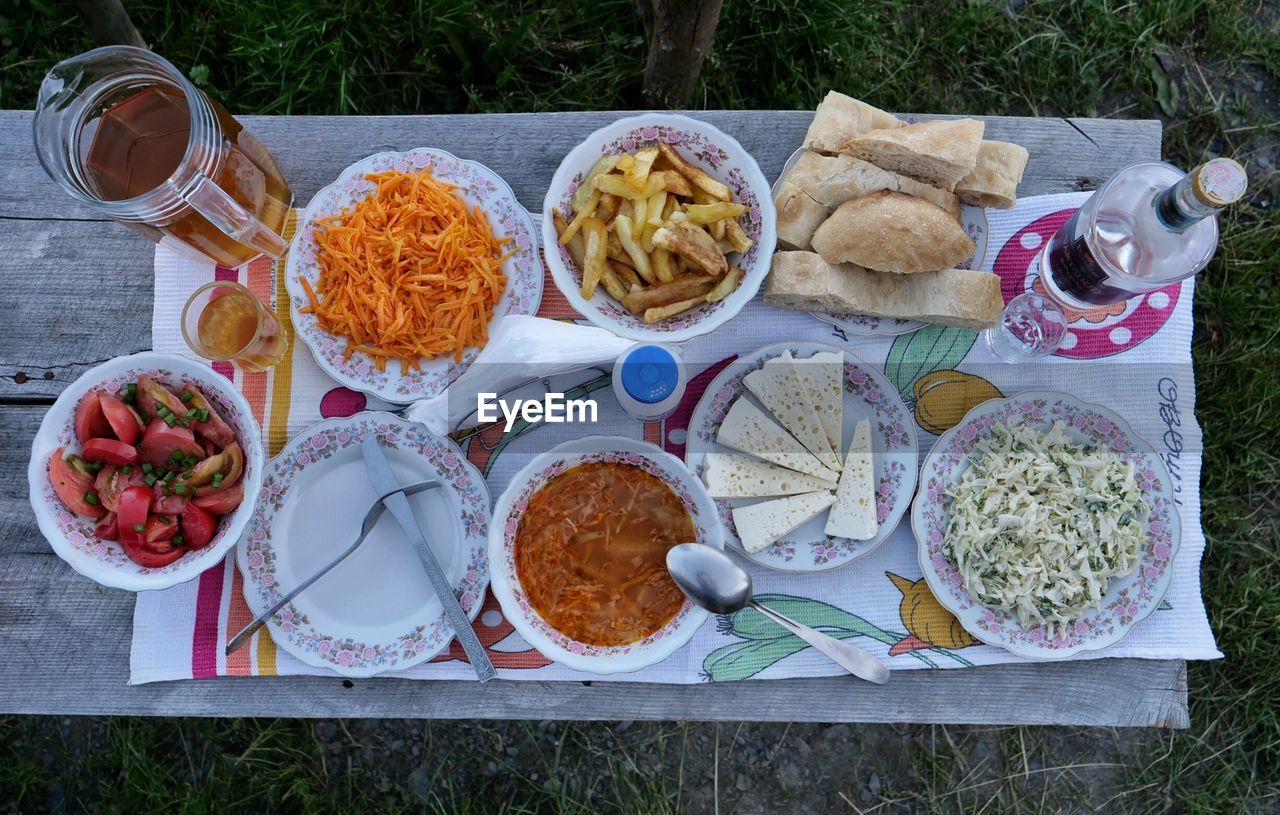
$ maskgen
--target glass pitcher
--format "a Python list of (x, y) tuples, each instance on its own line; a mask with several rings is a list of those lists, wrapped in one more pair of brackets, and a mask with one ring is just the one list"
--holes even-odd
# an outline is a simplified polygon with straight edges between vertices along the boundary
[(263, 254), (278, 258), (288, 247), (281, 234), (294, 196), (272, 155), (237, 120), (197, 88), (169, 62), (148, 50), (126, 46), (101, 47), (56, 64), (41, 84), (34, 122), (35, 147), (41, 164), (53, 180), (75, 199), (151, 238), (190, 255), (206, 257), (225, 267), (237, 267)]

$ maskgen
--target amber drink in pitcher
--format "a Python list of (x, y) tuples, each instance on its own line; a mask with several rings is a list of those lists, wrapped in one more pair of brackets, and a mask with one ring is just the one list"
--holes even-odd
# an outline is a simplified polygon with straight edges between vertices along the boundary
[(52, 179), (75, 199), (157, 241), (190, 255), (202, 256), (226, 267), (237, 267), (261, 255), (280, 256), (288, 247), (282, 235), (293, 195), (273, 157), (234, 117), (193, 85), (172, 64), (148, 50), (125, 46), (103, 47), (56, 64), (41, 84), (34, 125), (35, 144), (39, 160)]

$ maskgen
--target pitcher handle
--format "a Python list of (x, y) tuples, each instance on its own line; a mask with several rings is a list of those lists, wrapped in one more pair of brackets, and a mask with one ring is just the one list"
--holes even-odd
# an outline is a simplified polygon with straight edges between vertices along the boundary
[(231, 197), (227, 192), (206, 176), (200, 175), (190, 194), (184, 200), (221, 231), (241, 243), (275, 258), (284, 254), (289, 246), (283, 237), (270, 229)]

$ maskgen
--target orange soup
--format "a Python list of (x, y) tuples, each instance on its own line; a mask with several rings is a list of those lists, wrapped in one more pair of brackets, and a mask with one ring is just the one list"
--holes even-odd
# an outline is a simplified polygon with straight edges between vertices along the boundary
[(665, 555), (672, 546), (697, 540), (691, 518), (672, 489), (656, 477), (632, 465), (612, 462), (581, 464), (551, 479), (531, 498), (517, 529), (515, 551), (518, 580), (534, 608), (550, 625), (574, 640), (594, 645), (610, 646), (632, 643), (656, 631), (673, 618), (685, 600), (666, 570)]

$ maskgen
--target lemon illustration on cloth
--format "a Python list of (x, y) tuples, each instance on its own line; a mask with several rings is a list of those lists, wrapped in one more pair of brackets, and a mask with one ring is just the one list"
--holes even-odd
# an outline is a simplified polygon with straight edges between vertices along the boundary
[(956, 425), (970, 409), (990, 399), (1002, 398), (1002, 392), (982, 377), (955, 370), (939, 370), (916, 379), (913, 389), (916, 422), (924, 429), (936, 435), (940, 435)]
[(908, 633), (906, 637), (890, 647), (889, 655), (894, 656), (926, 648), (961, 649), (979, 642), (963, 628), (955, 617), (938, 603), (922, 578), (914, 582), (891, 572), (885, 572), (887, 576), (903, 594), (899, 609), (901, 618)]

